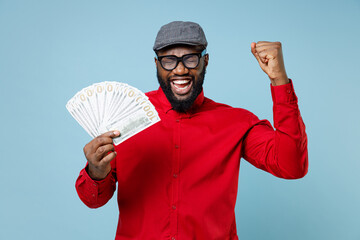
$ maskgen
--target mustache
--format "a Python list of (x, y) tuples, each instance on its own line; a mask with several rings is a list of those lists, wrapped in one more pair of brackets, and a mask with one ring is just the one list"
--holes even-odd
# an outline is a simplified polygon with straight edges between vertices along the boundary
[(190, 75), (191, 74), (188, 74), (184, 75), (172, 75), (167, 78), (167, 79), (169, 82), (177, 79), (185, 79), (193, 81), (194, 80), (194, 76)]

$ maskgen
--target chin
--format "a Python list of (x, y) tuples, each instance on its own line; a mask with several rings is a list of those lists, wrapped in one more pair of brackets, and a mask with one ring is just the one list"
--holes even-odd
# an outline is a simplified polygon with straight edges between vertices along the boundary
[(177, 94), (173, 93), (174, 98), (178, 101), (184, 101), (188, 100), (191, 96), (192, 92), (192, 89), (188, 94), (184, 95), (175, 95)]

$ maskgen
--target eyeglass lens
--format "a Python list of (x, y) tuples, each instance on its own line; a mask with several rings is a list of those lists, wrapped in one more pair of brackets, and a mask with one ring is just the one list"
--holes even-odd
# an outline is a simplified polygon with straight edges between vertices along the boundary
[[(199, 62), (199, 56), (196, 54), (187, 54), (189, 55), (185, 55), (179, 60), (180, 62), (181, 60), (185, 67), (190, 69), (192, 68), (196, 68)], [(178, 58), (174, 56), (166, 56), (161, 59), (161, 63), (164, 68), (168, 70), (170, 70), (175, 69), (178, 64)]]

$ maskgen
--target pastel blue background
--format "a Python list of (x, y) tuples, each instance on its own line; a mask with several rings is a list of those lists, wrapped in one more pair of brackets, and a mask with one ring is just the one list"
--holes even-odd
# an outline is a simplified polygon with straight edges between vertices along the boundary
[(241, 163), (238, 200), (236, 207), (238, 234), (241, 240), (247, 240), (360, 239), (360, 199), (359, 108), (360, 0), (330, 1), (265, 1), (136, 1), (91, 1), (0, 0), (0, 190), (0, 239), (114, 239), (118, 214), (115, 197), (103, 208), (94, 210), (87, 208), (77, 197), (74, 184), (79, 172), (86, 162), (81, 149), (91, 139), (66, 110), (65, 104), (77, 91), (95, 82), (116, 80), (128, 83), (145, 92), (157, 88), (152, 46), (157, 32), (161, 25), (174, 20), (189, 20), (199, 22), (205, 30), (209, 44), (210, 62), (205, 81), (205, 95), (217, 101), (248, 109), (260, 117), (272, 120), (272, 105), (268, 78), (262, 71), (250, 51), (250, 42), (264, 40), (282, 42), (287, 73), (293, 80), (303, 118), (306, 124), (309, 141), (309, 173), (304, 179), (293, 181), (279, 179), (252, 166), (245, 161)]

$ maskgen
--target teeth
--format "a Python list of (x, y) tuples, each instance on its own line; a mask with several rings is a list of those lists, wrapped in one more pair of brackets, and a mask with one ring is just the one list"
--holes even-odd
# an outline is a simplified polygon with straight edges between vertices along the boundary
[(191, 80), (174, 80), (173, 83), (176, 84), (185, 84), (189, 82)]

